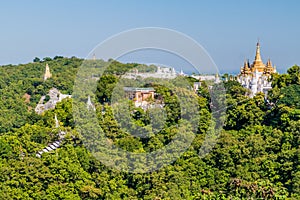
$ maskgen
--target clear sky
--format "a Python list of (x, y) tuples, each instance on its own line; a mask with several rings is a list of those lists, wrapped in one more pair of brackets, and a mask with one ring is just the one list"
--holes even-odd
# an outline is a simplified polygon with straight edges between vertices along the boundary
[(295, 64), (300, 65), (300, 0), (253, 0), (249, 1), (231, 0), (209, 0), (205, 1), (197, 0), (180, 0), (118, 0), (106, 1), (96, 0), (92, 1), (64, 0), (57, 0), (39, 1), (27, 0), (21, 1), (12, 0), (0, 2), (0, 24), (1, 28), (0, 47), (0, 64), (14, 64), (31, 62), (34, 57), (42, 58), (48, 56), (52, 57), (56, 55), (85, 57), (100, 42), (113, 35), (129, 29), (141, 27), (160, 27), (173, 29), (186, 34), (193, 38), (205, 48), (218, 66), (221, 72), (237, 72), (242, 64), (245, 58), (254, 59), (255, 47), (258, 38), (260, 39), (262, 56), (264, 61), (270, 58), (280, 71), (284, 72), (287, 68)]

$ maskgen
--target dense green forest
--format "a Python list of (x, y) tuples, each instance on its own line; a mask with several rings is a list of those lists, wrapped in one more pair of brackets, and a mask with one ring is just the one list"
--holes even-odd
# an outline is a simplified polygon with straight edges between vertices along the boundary
[[(57, 104), (55, 109), (46, 111), (41, 115), (35, 114), (34, 109), (42, 95), (46, 95), (51, 88), (55, 87), (65, 94), (72, 94), (76, 74), (84, 60), (75, 57), (67, 58), (57, 56), (53, 58), (35, 59), (32, 63), (16, 65), (0, 66), (0, 199), (127, 199), (273, 199), (300, 199), (300, 86), (300, 67), (296, 65), (289, 68), (285, 74), (273, 74), (272, 79), (272, 88), (266, 100), (264, 94), (258, 94), (253, 99), (244, 95), (248, 92), (237, 81), (228, 81), (223, 83), (226, 90), (226, 101), (227, 107), (224, 124), (216, 144), (210, 153), (201, 159), (198, 155), (213, 116), (210, 104), (212, 98), (209, 91), (211, 87), (204, 82), (197, 94), (186, 88), (178, 91), (196, 99), (198, 108), (197, 127), (190, 127), (195, 134), (192, 144), (175, 162), (148, 173), (132, 173), (117, 170), (104, 164), (85, 147), (80, 130), (76, 128), (72, 109), (73, 99), (65, 99)], [(133, 137), (127, 130), (120, 127), (120, 122), (115, 119), (112, 92), (126, 71), (140, 67), (140, 71), (148, 71), (146, 66), (133, 63), (123, 64), (112, 60), (108, 63), (101, 60), (90, 61), (95, 68), (94, 77), (100, 76), (98, 70), (104, 65), (110, 65), (97, 82), (94, 101), (99, 125), (111, 142), (123, 149), (134, 153), (150, 152), (161, 148), (169, 143), (178, 130), (178, 124), (191, 123), (192, 119), (184, 121), (178, 105), (178, 97), (168, 89), (168, 83), (161, 85), (150, 79), (146, 85), (139, 85), (138, 80), (135, 86), (152, 87), (164, 98), (166, 114), (164, 126), (159, 124), (157, 130), (149, 130), (149, 112), (131, 106), (132, 122), (130, 129), (144, 127), (152, 137), (146, 138)], [(37, 157), (36, 153), (59, 137), (59, 131), (55, 124), (55, 113), (60, 123), (60, 129), (67, 133), (60, 148)], [(52, 77), (46, 81), (42, 81), (46, 63), (50, 66)], [(178, 77), (177, 83), (186, 82), (192, 85), (195, 80), (190, 78)], [(152, 65), (149, 71), (154, 70)]]

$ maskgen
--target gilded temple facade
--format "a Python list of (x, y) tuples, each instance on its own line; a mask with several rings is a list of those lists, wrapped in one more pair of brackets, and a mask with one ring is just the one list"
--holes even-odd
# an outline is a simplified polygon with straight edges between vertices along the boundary
[(257, 93), (261, 92), (265, 94), (272, 88), (270, 78), (273, 73), (276, 73), (276, 68), (272, 66), (271, 60), (269, 58), (266, 64), (264, 64), (261, 58), (260, 49), (260, 45), (258, 41), (256, 48), (256, 53), (255, 58), (252, 64), (250, 66), (249, 60), (245, 60), (243, 68), (242, 66), (241, 69), (240, 73), (237, 77), (237, 81), (244, 87), (250, 90), (252, 92), (248, 95), (251, 97), (255, 96)]

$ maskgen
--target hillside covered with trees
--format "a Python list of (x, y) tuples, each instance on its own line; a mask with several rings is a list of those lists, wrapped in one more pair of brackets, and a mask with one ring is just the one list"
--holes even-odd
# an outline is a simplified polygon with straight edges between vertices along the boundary
[[(127, 151), (137, 153), (151, 152), (166, 146), (178, 131), (179, 123), (195, 132), (193, 141), (187, 150), (173, 163), (148, 173), (133, 173), (121, 171), (106, 166), (85, 147), (80, 130), (76, 128), (72, 110), (73, 100), (68, 98), (58, 103), (54, 109), (46, 111), (41, 115), (37, 115), (34, 110), (41, 97), (54, 87), (66, 94), (72, 94), (76, 73), (84, 60), (75, 57), (67, 58), (57, 56), (53, 58), (35, 59), (32, 63), (16, 65), (0, 66), (0, 199), (107, 199), (254, 199), (300, 199), (300, 82), (300, 67), (296, 65), (289, 68), (285, 74), (273, 74), (272, 79), (272, 88), (266, 100), (264, 94), (258, 94), (253, 99), (244, 95), (248, 92), (236, 81), (224, 82), (227, 109), (225, 114), (224, 125), (216, 144), (210, 153), (201, 159), (198, 155), (213, 116), (210, 105), (212, 98), (209, 91), (211, 87), (203, 83), (197, 94), (188, 88), (179, 85), (179, 92), (196, 99), (198, 109), (196, 115), (201, 117), (188, 120), (178, 117), (185, 115), (179, 110), (178, 96), (168, 89), (168, 83), (161, 85), (150, 79), (146, 85), (135, 83), (137, 87), (153, 87), (164, 99), (166, 114), (166, 123), (155, 130), (149, 130), (149, 112), (138, 108), (130, 107), (132, 122), (129, 129), (137, 129), (142, 126), (152, 136), (148, 138), (133, 137), (126, 129), (120, 127), (120, 123), (126, 123), (127, 120), (117, 121), (114, 112), (112, 91), (118, 82), (123, 82), (120, 78), (127, 71), (136, 68), (147, 71), (147, 67), (135, 63), (125, 64), (114, 61), (108, 63), (101, 60), (91, 61), (95, 68), (94, 76), (98, 78), (100, 66), (110, 65), (98, 81), (94, 99), (97, 117), (99, 125), (110, 142)], [(60, 147), (37, 158), (36, 153), (52, 142), (58, 140), (60, 129), (67, 133)], [(42, 81), (46, 63), (50, 66), (52, 75), (47, 81)], [(177, 83), (188, 83), (192, 87), (194, 80), (190, 78), (178, 77)], [(60, 122), (60, 128), (55, 127), (55, 114)], [(193, 119), (196, 119), (197, 127), (189, 126)], [(218, 88), (217, 84), (211, 89)], [(131, 80), (125, 80), (125, 84)]]

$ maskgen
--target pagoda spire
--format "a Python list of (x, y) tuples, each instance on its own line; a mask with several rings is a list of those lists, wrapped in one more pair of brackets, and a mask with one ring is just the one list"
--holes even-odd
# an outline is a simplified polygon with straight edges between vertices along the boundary
[(259, 39), (256, 46), (256, 50), (255, 61), (262, 61), (260, 53), (260, 46)]
[(94, 105), (93, 105), (89, 94), (88, 96), (87, 105), (87, 109), (90, 110), (90, 107), (94, 112), (96, 110)]
[(58, 119), (57, 120), (57, 115), (55, 113), (55, 128), (59, 128), (60, 127)]
[(252, 65), (251, 66), (251, 71), (253, 72), (257, 71), (259, 72), (263, 72), (265, 67), (264, 63), (262, 61), (260, 51), (260, 44), (258, 40), (256, 47), (256, 52), (255, 59)]
[(249, 68), (249, 63), (248, 59), (245, 59), (244, 64), (244, 68), (246, 68), (244, 69)]
[(44, 77), (44, 81), (48, 80), (47, 79), (52, 77), (52, 73), (51, 75), (50, 70), (48, 63), (46, 65)]
[(275, 72), (275, 70), (272, 66), (271, 60), (269, 59), (268, 59), (265, 70), (264, 69), (264, 73), (270, 75)]
[(272, 67), (272, 64), (270, 58), (269, 58), (267, 62), (267, 66), (266, 64), (267, 67)]
[(245, 58), (244, 65), (241, 70), (242, 74), (244, 75), (248, 75), (250, 72), (249, 61), (246, 59)]

